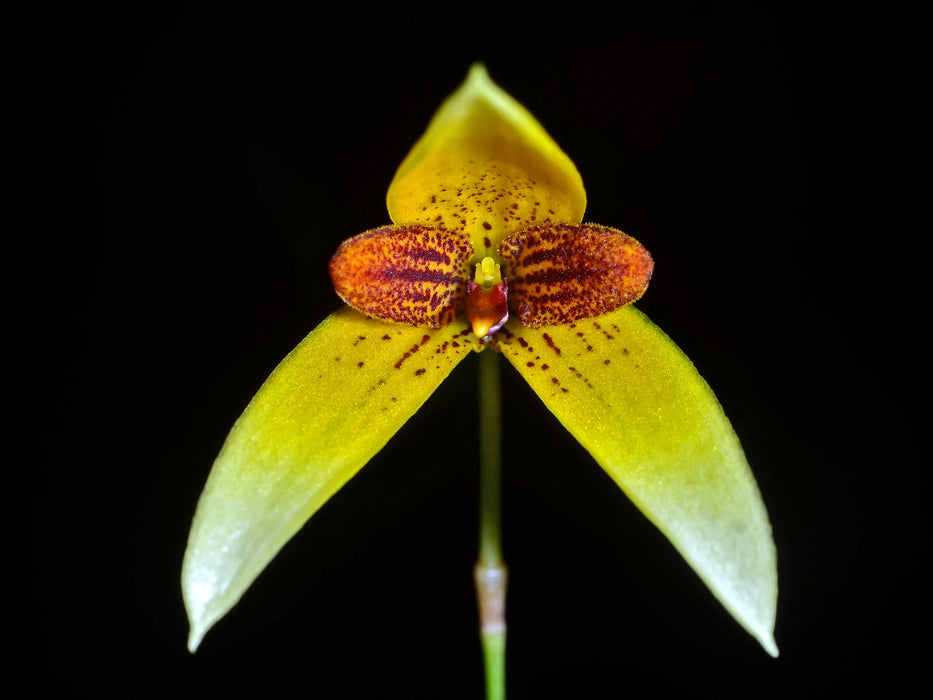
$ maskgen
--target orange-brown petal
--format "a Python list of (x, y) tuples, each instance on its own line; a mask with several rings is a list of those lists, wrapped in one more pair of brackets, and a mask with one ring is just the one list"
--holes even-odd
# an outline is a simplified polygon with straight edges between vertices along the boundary
[(469, 268), (468, 260), (474, 251), (469, 239), (459, 233), (420, 226), (382, 227), (363, 233), (344, 242), (331, 259), (329, 269), (337, 293), (347, 304), (372, 317), (422, 327), (438, 327), (449, 324), (464, 307)]
[(615, 229), (594, 224), (546, 224), (528, 228), (506, 237), (499, 246), (498, 252), (506, 262), (510, 293), (510, 307), (525, 326), (536, 327), (567, 324), (583, 319), (598, 316), (635, 301), (645, 292), (653, 270), (653, 261), (647, 250), (637, 240)]

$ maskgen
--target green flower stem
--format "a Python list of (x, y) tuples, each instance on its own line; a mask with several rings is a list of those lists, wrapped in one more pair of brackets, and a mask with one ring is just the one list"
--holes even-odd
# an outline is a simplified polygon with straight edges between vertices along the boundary
[(501, 700), (505, 699), (505, 598), (507, 582), (507, 570), (502, 560), (501, 543), (501, 399), (498, 354), (487, 349), (479, 353), (480, 455), (480, 526), (479, 559), (474, 570), (480, 616), (480, 627), (486, 677), (487, 700)]
[(501, 543), (501, 398), (498, 353), (487, 349), (479, 353), (480, 459), (480, 526), (479, 563), (487, 567), (497, 567), (502, 564)]

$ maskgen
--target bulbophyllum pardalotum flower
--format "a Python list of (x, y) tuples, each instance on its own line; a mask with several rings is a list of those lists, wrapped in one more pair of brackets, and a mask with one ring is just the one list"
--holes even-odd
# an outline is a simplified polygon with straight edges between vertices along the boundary
[(233, 427), (215, 463), (199, 501), (181, 574), (190, 627), (189, 648), (194, 651), (209, 628), (231, 608), (279, 550), (323, 503), (351, 478), (421, 406), (455, 366), (473, 352), (500, 352), (521, 374), (553, 414), (672, 543), (735, 619), (773, 655), (778, 654), (773, 638), (777, 591), (775, 552), (768, 517), (742, 449), (715, 396), (688, 359), (664, 333), (631, 305), (645, 292), (654, 267), (649, 253), (636, 239), (608, 226), (581, 223), (587, 199), (576, 167), (523, 107), (491, 82), (482, 66), (474, 66), (464, 84), (445, 102), (397, 172), (386, 196), (391, 223), (343, 242), (329, 264), (335, 290), (347, 304), (323, 321), (275, 369)]

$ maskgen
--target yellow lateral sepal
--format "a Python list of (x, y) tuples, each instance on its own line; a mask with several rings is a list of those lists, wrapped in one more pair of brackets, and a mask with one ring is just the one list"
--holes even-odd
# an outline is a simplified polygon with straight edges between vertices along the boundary
[(663, 332), (631, 305), (569, 326), (527, 328), (511, 320), (495, 338), (499, 349), (523, 376), (556, 417), (587, 450), (639, 508), (663, 532), (734, 618), (775, 657), (778, 651), (773, 638), (777, 593), (776, 555), (768, 515), (738, 439), (713, 393), (689, 360)]
[(228, 612), (281, 548), (323, 504), (361, 468), (417, 410), (474, 346), (468, 323), (462, 318), (438, 330), (388, 323), (366, 317), (346, 307), (328, 317), (297, 346), (271, 374), (235, 424), (213, 466), (196, 511), (183, 564), (182, 587), (190, 624), (189, 650), (194, 651), (209, 628)]

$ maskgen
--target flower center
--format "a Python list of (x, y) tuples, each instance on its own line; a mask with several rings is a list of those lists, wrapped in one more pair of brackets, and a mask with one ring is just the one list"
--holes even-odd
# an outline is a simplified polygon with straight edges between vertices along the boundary
[(507, 290), (507, 280), (502, 277), (500, 266), (490, 257), (485, 257), (481, 262), (476, 264), (474, 279), (469, 281), (467, 287), (466, 316), (472, 325), (474, 334), (480, 339), (485, 339), (495, 334), (508, 319)]

